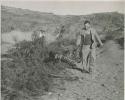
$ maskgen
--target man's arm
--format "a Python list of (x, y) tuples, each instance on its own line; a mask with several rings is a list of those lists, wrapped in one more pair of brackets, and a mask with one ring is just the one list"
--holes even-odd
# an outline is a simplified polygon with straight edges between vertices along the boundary
[(94, 30), (94, 34), (100, 45), (103, 46), (103, 44), (97, 32), (95, 31), (97, 30)]

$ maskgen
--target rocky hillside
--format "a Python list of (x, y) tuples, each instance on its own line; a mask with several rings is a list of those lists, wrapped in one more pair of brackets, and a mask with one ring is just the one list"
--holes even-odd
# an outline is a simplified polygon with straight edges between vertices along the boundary
[(1, 6), (1, 19), (2, 27), (1, 29), (2, 33), (9, 32), (13, 30), (30, 31), (35, 29), (39, 27), (45, 28), (46, 30), (50, 32), (54, 32), (54, 31), (60, 24), (64, 24), (67, 30), (67, 32), (76, 32), (82, 25), (84, 20), (87, 19), (91, 21), (94, 26), (99, 32), (100, 33), (102, 32), (115, 30), (119, 29), (123, 30), (124, 24), (124, 15), (117, 12), (100, 13), (87, 15), (79, 15), (81, 16), (69, 15), (62, 16), (60, 15), (56, 15), (52, 13), (46, 13), (34, 11), (29, 10), (25, 9), (16, 8), (4, 6)]

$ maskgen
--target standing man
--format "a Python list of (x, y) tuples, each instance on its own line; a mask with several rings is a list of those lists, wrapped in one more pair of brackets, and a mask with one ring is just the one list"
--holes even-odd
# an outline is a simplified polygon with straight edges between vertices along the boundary
[(45, 37), (45, 31), (41, 29), (40, 31), (39, 29), (39, 38), (44, 37)]
[(59, 32), (60, 33), (56, 35), (58, 36), (56, 36), (58, 40), (62, 38), (63, 36), (64, 31), (65, 33), (65, 28), (63, 24), (60, 28)]
[(42, 37), (45, 37), (45, 31), (41, 29), (39, 30), (35, 30), (31, 36), (32, 40), (35, 40)]
[(82, 62), (84, 67), (83, 70), (87, 70), (85, 71), (89, 73), (90, 71), (90, 66), (94, 66), (94, 65), (96, 58), (96, 54), (95, 50), (96, 52), (96, 47), (97, 45), (96, 40), (98, 41), (101, 46), (103, 46), (103, 44), (100, 39), (100, 38), (95, 29), (91, 27), (90, 21), (86, 20), (84, 23), (84, 27), (85, 26), (80, 32), (80, 41), (76, 41), (78, 42), (80, 42), (76, 44), (81, 46), (80, 47), (79, 54), (83, 56), (79, 57), (83, 60), (81, 60)]

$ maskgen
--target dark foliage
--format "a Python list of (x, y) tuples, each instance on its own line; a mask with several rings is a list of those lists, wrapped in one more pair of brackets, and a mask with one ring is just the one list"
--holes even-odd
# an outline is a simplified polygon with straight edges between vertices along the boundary
[[(42, 94), (49, 91), (49, 90), (53, 88), (53, 78), (48, 76), (51, 74), (53, 74), (57, 75), (64, 70), (65, 70), (64, 63), (54, 60), (54, 57), (55, 53), (59, 53), (63, 52), (63, 49), (59, 49), (59, 47), (58, 42), (52, 43), (47, 46), (44, 40), (44, 38), (41, 38), (34, 41), (26, 42), (28, 41), (22, 41), (22, 42), (15, 45), (15, 48), (14, 48), (9, 51), (8, 52), (8, 56), (13, 60), (6, 60), (2, 61), (2, 65), (1, 69), (2, 75), (2, 88), (4, 85), (4, 88), (7, 87), (14, 89), (16, 91), (22, 91), (26, 94), (34, 96), (37, 95)], [(6, 94), (3, 90), (2, 93), (4, 93)]]
[(124, 49), (124, 38), (121, 38), (114, 40), (120, 45), (121, 49)]

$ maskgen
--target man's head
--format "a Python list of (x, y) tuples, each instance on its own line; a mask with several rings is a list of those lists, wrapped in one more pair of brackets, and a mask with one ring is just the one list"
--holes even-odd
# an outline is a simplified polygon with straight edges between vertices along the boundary
[(40, 32), (42, 33), (46, 33), (44, 32), (46, 31), (41, 29)]
[(66, 26), (62, 25), (61, 28), (64, 28)]
[(86, 20), (84, 23), (85, 28), (88, 29), (91, 27), (90, 22), (91, 21)]

